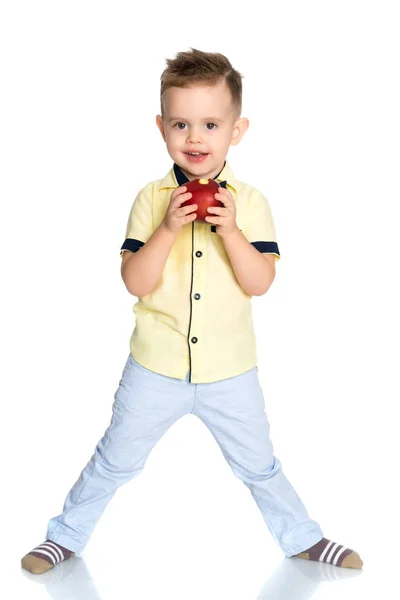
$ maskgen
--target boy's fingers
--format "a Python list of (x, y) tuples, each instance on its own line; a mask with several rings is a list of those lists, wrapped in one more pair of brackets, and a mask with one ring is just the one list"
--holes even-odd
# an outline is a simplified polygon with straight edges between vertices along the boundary
[(221, 216), (227, 216), (229, 213), (230, 212), (228, 208), (224, 207), (216, 207), (215, 206), (207, 208), (208, 216), (220, 215)]
[(187, 200), (188, 200), (192, 197), (192, 193), (190, 192), (184, 192), (186, 193), (181, 193), (174, 198), (172, 203), (174, 206), (178, 206)]
[(185, 216), (190, 213), (191, 213), (198, 209), (198, 205), (194, 204), (192, 204), (181, 208), (178, 208), (176, 211), (176, 215), (180, 217)]
[(171, 198), (174, 199), (182, 194), (186, 192), (186, 186), (181, 186), (177, 188), (172, 192)]
[[(224, 204), (229, 204), (234, 202), (233, 198), (228, 190), (225, 190), (223, 189), (225, 188), (219, 188), (221, 189), (217, 192), (214, 195), (215, 198), (220, 201)], [(223, 190), (225, 191), (219, 191)]]
[(216, 225), (220, 225), (223, 224), (224, 219), (215, 215), (207, 215), (205, 218), (206, 221)]
[(174, 195), (179, 194), (183, 192), (187, 189), (185, 185), (181, 186), (180, 186), (174, 189), (172, 193)]
[(198, 216), (194, 213), (191, 213), (182, 219), (183, 224), (186, 224), (190, 222), (195, 220), (197, 217)]

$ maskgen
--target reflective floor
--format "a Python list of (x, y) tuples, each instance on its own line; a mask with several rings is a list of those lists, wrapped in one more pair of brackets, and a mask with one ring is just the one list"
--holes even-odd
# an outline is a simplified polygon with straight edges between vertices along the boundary
[[(110, 572), (108, 589), (101, 593), (83, 557), (76, 557), (42, 575), (36, 576), (22, 570), (24, 580), (18, 587), (21, 595), (14, 596), (20, 598), (51, 598), (55, 600), (104, 600), (114, 598), (196, 598), (205, 597), (197, 593), (196, 583), (184, 582), (187, 586), (186, 595), (176, 594), (173, 587), (165, 586), (157, 578), (156, 573), (146, 589), (138, 589), (132, 582), (133, 573)], [(364, 598), (371, 593), (371, 575), (360, 571), (340, 569), (325, 565), (284, 558), (267, 578), (256, 596), (237, 595), (227, 582), (225, 594), (215, 596), (211, 589), (206, 598), (220, 598), (226, 600), (233, 598), (249, 598), (260, 600), (268, 599), (281, 600), (306, 600), (310, 598), (332, 598), (351, 599)], [(391, 590), (383, 573), (381, 584), (377, 584), (376, 591)], [(202, 575), (204, 584), (208, 574), (204, 571)], [(178, 587), (182, 590), (182, 579)]]
[[(140, 554), (136, 549), (130, 557), (128, 545), (118, 544), (119, 557), (115, 555), (108, 560), (106, 550), (92, 545), (80, 556), (76, 556), (46, 573), (37, 576), (21, 569), (18, 577), (18, 565), (14, 564), (13, 595), (7, 598), (29, 599), (80, 600), (104, 600), (134, 598), (144, 600), (156, 598), (228, 600), (296, 600), (340, 598), (356, 600), (368, 597), (397, 598), (394, 559), (385, 565), (382, 560), (372, 564), (373, 556), (368, 556), (368, 566), (360, 570), (338, 568), (329, 565), (282, 557), (279, 551), (269, 546), (264, 569), (261, 555), (251, 556), (253, 549), (248, 550), (244, 564), (240, 566), (240, 556), (243, 551), (237, 553), (237, 562), (233, 560), (234, 551), (221, 556), (220, 565), (213, 563), (206, 557), (201, 564), (199, 551), (166, 555), (161, 564), (140, 562)], [(156, 551), (157, 561), (160, 555)]]
[[(331, 593), (340, 591), (341, 598), (352, 597), (345, 595), (347, 590), (356, 590), (355, 586), (344, 586), (339, 584), (364, 575), (361, 571), (337, 569), (328, 565), (307, 563), (298, 559), (294, 560), (285, 558), (268, 578), (257, 596), (258, 600), (266, 599), (287, 600), (295, 598), (299, 600), (305, 600), (312, 597), (317, 598), (325, 598), (332, 597)], [(80, 557), (74, 557), (56, 568), (40, 576), (33, 575), (23, 570), (24, 576), (32, 583), (41, 587), (39, 591), (35, 589), (38, 598), (45, 598), (49, 597), (55, 600), (79, 599), (92, 600), (102, 600), (112, 597), (112, 593), (108, 595), (101, 595), (84, 559)], [(128, 597), (130, 592), (129, 577), (126, 572), (115, 584), (114, 594), (120, 593), (120, 597)], [(158, 592), (168, 598), (173, 596), (173, 590), (159, 587)], [(188, 589), (188, 598), (198, 597), (193, 588), (193, 593)], [(232, 597), (227, 585), (227, 599)], [(361, 599), (363, 586), (359, 586), (359, 593)], [(148, 598), (157, 596), (140, 595), (141, 598)], [(110, 572), (110, 582), (112, 586), (112, 576)], [(154, 583), (150, 584), (154, 591)], [(208, 575), (203, 573), (204, 579)], [(212, 591), (209, 597), (213, 598)], [(324, 594), (329, 591), (329, 595)]]

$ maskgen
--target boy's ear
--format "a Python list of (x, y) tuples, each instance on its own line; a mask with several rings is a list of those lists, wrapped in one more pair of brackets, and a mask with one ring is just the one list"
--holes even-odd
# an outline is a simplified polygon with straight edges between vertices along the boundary
[(156, 118), (156, 123), (160, 131), (164, 141), (165, 141), (165, 134), (163, 122), (162, 117), (161, 115), (157, 115)]
[(249, 119), (248, 119), (244, 117), (243, 118), (239, 118), (235, 123), (233, 129), (231, 144), (233, 146), (238, 144), (247, 130), (250, 124)]

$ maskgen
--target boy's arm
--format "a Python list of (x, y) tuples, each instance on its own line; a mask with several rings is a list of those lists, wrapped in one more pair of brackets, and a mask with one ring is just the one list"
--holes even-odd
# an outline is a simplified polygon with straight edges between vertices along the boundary
[(126, 229), (126, 236), (120, 252), (122, 256), (121, 275), (127, 289), (131, 294), (140, 298), (151, 292), (158, 283), (175, 238), (174, 234), (163, 225), (164, 221), (158, 228), (154, 228), (152, 215), (153, 193), (153, 183), (149, 184), (139, 191), (131, 208)]
[[(238, 282), (244, 291), (249, 295), (261, 296), (268, 291), (275, 277), (275, 264), (280, 258), (279, 248), (276, 242), (276, 234), (274, 222), (268, 201), (256, 188), (252, 188), (248, 196), (246, 204), (246, 218), (243, 224), (243, 234), (236, 224), (236, 216), (233, 229), (227, 227), (227, 232), (223, 234), (223, 226), (221, 230), (221, 236), (234, 273)], [(226, 199), (225, 207), (235, 202), (229, 193), (224, 192)], [(235, 215), (236, 210), (231, 211), (231, 215)]]
[(273, 281), (275, 276), (275, 255), (271, 254), (263, 254), (252, 245), (238, 228), (234, 232), (223, 236), (223, 242), (233, 270), (236, 278), (243, 290), (250, 296), (260, 296), (267, 292)]
[(121, 267), (121, 276), (128, 291), (133, 295), (139, 298), (144, 296), (152, 291), (157, 284), (159, 280), (172, 247), (176, 238), (176, 233), (171, 232), (166, 226), (163, 221), (143, 246), (137, 252), (124, 251)]
[(140, 298), (150, 293), (156, 286), (160, 279), (167, 260), (173, 245), (183, 226), (196, 218), (197, 204), (180, 207), (183, 203), (191, 197), (191, 193), (186, 192), (186, 187), (182, 186), (175, 188), (171, 195), (169, 205), (163, 220), (159, 226), (154, 230), (152, 216), (152, 184), (148, 184), (138, 195), (131, 209), (126, 230), (126, 238), (121, 250), (122, 256), (121, 275), (126, 287), (131, 294)]

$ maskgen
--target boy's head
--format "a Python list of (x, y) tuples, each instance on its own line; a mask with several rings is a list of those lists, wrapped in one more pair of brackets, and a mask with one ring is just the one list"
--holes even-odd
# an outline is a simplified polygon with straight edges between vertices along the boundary
[(213, 178), (221, 171), (230, 145), (238, 144), (248, 127), (248, 119), (241, 118), (242, 90), (241, 74), (234, 69), (226, 57), (218, 53), (207, 53), (192, 48), (191, 51), (178, 53), (174, 59), (167, 59), (167, 67), (161, 75), (161, 115), (157, 115), (156, 121), (167, 147), (169, 155), (178, 164), (189, 179), (200, 178)]

